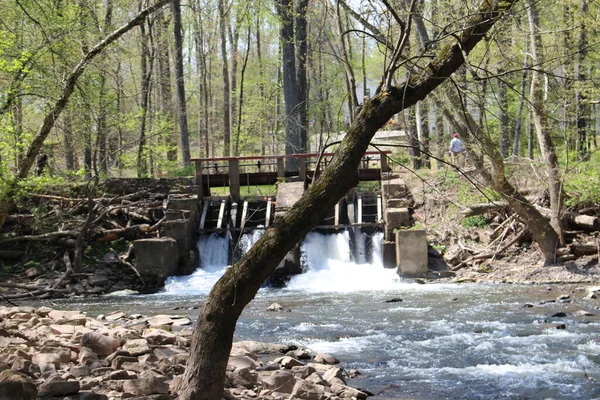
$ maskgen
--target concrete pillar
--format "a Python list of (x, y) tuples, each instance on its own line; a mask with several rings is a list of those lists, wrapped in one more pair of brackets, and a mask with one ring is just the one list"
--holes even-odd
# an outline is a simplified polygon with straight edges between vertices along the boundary
[(176, 275), (179, 256), (178, 243), (174, 238), (167, 237), (157, 238), (141, 239), (133, 241), (133, 245), (136, 261), (136, 268), (144, 280), (147, 287), (152, 288), (162, 287), (167, 276)]
[(388, 269), (397, 268), (396, 257), (396, 243), (393, 241), (385, 241), (385, 239), (382, 243), (382, 257), (383, 267)]
[(408, 208), (386, 208), (384, 214), (384, 220), (385, 224), (384, 231), (384, 239), (388, 241), (395, 241), (394, 230), (403, 227), (410, 226), (410, 216)]
[(396, 253), (396, 263), (398, 267), (398, 271), (401, 275), (409, 277), (424, 277), (427, 273), (428, 265), (427, 239), (425, 230), (409, 229), (396, 231), (395, 235)]
[(284, 158), (282, 157), (278, 157), (277, 160), (277, 177), (280, 178), (285, 178), (285, 167)]

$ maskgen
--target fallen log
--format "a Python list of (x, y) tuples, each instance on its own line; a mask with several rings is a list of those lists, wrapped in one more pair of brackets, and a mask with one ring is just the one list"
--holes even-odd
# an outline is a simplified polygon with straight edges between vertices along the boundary
[(147, 224), (141, 224), (139, 225), (134, 225), (124, 228), (120, 229), (106, 230), (102, 230), (98, 232), (94, 235), (96, 241), (101, 242), (108, 242), (122, 238), (128, 240), (132, 240), (144, 236), (146, 234), (151, 232), (151, 227)]
[(585, 255), (594, 255), (598, 254), (599, 250), (598, 243), (573, 243), (568, 246), (573, 254), (578, 257)]
[(4, 238), (0, 239), (0, 245), (10, 243), (22, 241), (41, 241), (57, 239), (66, 238), (70, 238), (77, 237), (80, 231), (72, 230), (62, 231), (38, 235), (27, 235), (15, 237)]

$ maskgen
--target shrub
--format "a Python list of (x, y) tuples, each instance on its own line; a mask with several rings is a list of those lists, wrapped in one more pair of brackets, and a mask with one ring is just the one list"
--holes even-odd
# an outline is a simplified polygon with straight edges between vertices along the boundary
[(486, 218), (482, 215), (478, 215), (476, 216), (472, 216), (464, 218), (461, 222), (461, 226), (468, 228), (483, 228), (487, 226), (487, 222)]

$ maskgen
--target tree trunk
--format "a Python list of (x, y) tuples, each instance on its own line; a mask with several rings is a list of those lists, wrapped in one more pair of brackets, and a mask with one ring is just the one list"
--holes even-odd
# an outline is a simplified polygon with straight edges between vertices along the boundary
[[(277, 11), (281, 21), (281, 31), (283, 70), (283, 86), (285, 110), (285, 154), (295, 154), (301, 152), (302, 147), (301, 140), (300, 115), (298, 106), (300, 94), (297, 81), (296, 54), (294, 39), (294, 14), (293, 1), (289, 0), (276, 0)], [(292, 157), (286, 160), (286, 170), (298, 170), (298, 161)]]
[(385, 86), (372, 98), (367, 101), (346, 135), (332, 160), (322, 174), (290, 210), (273, 224), (237, 264), (227, 270), (213, 287), (200, 313), (192, 339), (192, 343), (186, 369), (177, 392), (180, 400), (218, 400), (222, 398), (226, 368), (237, 320), (244, 308), (255, 296), (260, 287), (291, 248), (297, 244), (358, 181), (357, 171), (362, 158), (374, 134), (395, 114), (423, 99), (453, 73), (464, 62), (463, 53), (468, 54), (513, 3), (507, 0), (490, 1), (486, 0), (479, 11), (472, 14), (464, 31), (456, 33), (456, 38), (441, 51), (424, 70), (414, 75), (401, 87)]
[[(137, 160), (137, 177), (142, 178), (147, 177), (149, 168), (147, 159), (146, 132), (147, 119), (150, 96), (150, 85), (152, 70), (150, 59), (149, 38), (146, 30), (148, 21), (147, 20), (140, 24), (140, 32), (141, 52), (140, 56), (141, 90), (141, 105)], [(145, 0), (140, 0), (140, 7), (141, 9)]]
[(190, 161), (189, 130), (188, 132), (187, 109), (185, 93), (183, 58), (183, 42), (182, 35), (181, 12), (181, 5), (180, 0), (172, 0), (173, 20), (174, 37), (175, 47), (175, 69), (177, 96), (178, 112), (178, 117), (180, 130), (180, 134), (182, 158), (182, 166), (185, 167), (189, 165)]
[(175, 124), (173, 100), (171, 82), (171, 73), (169, 43), (167, 32), (170, 22), (169, 18), (163, 13), (157, 15), (156, 20), (156, 38), (155, 51), (158, 64), (158, 87), (160, 95), (160, 111), (166, 123), (167, 131), (165, 135), (165, 143), (167, 147), (166, 155), (168, 160), (173, 162), (177, 160), (177, 131)]
[(309, 88), (307, 76), (308, 38), (307, 11), (309, 0), (297, 0), (295, 11), (295, 25), (296, 29), (295, 34), (296, 52), (295, 56), (296, 68), (296, 81), (298, 88), (298, 116), (299, 120), (298, 125), (299, 143), (300, 147), (299, 152), (305, 154), (308, 150), (308, 88)]
[[(590, 148), (588, 147), (587, 130), (588, 121), (590, 114), (590, 107), (586, 100), (584, 92), (578, 87), (575, 94), (575, 104), (577, 135), (577, 147), (580, 160), (588, 160), (590, 155)], [(575, 74), (574, 78), (576, 82), (582, 82), (586, 80), (585, 65), (588, 49), (587, 31), (585, 21), (588, 11), (587, 0), (580, 0), (580, 20), (578, 46), (578, 54), (575, 67)]]
[(529, 41), (530, 40), (526, 39), (525, 50), (523, 57), (523, 71), (522, 71), (519, 101), (515, 124), (515, 128), (513, 144), (512, 156), (519, 156), (519, 145), (522, 127), (523, 112), (525, 101), (525, 96), (527, 85), (528, 74), (529, 66), (528, 58), (529, 48)]
[(224, 144), (223, 155), (226, 157), (230, 155), (231, 139), (231, 97), (227, 45), (227, 28), (225, 6), (225, 0), (219, 0), (218, 6), (219, 12), (219, 24), (221, 43), (222, 72), (223, 92), (223, 103), (222, 107), (223, 113), (223, 140)]
[[(552, 225), (558, 234), (560, 239), (560, 243), (564, 243), (563, 233), (562, 218), (564, 198), (558, 160), (553, 143), (551, 139), (544, 96), (543, 77), (538, 69), (532, 69), (531, 96), (531, 101), (533, 118), (543, 160), (548, 178), (548, 188), (552, 213), (551, 220)], [(537, 3), (533, 0), (525, 0), (529, 19), (531, 42), (531, 52), (534, 65), (538, 66), (543, 65), (544, 60), (538, 13), (537, 12)]]

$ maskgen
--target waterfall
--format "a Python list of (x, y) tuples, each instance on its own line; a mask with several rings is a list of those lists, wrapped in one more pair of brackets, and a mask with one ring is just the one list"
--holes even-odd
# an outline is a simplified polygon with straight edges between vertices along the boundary
[(357, 243), (364, 243), (365, 254), (370, 251), (373, 255), (370, 263), (365, 262), (361, 263), (351, 261), (349, 234), (346, 230), (345, 232), (335, 234), (324, 234), (313, 232), (307, 234), (301, 246), (301, 256), (303, 269), (305, 273), (293, 276), (286, 288), (292, 290), (301, 290), (309, 292), (343, 292), (367, 290), (380, 290), (397, 288), (401, 280), (394, 269), (384, 269), (381, 257), (381, 245), (383, 234), (379, 232), (369, 237), (359, 230), (355, 233), (362, 236)]
[(164, 292), (171, 294), (207, 294), (215, 283), (223, 273), (228, 263), (229, 253), (230, 234), (228, 232), (223, 236), (215, 233), (201, 235), (197, 243), (200, 255), (200, 266), (194, 273), (188, 276), (177, 276), (169, 277), (165, 283)]
[[(325, 234), (314, 232), (308, 233), (300, 246), (302, 274), (293, 276), (286, 289), (316, 292), (340, 292), (364, 290), (394, 289), (400, 280), (395, 269), (383, 269), (381, 254), (381, 245), (383, 234), (378, 232), (371, 236), (358, 229), (355, 234), (356, 248), (359, 254), (353, 262), (349, 231), (333, 234)], [(214, 233), (202, 235), (198, 241), (201, 265), (191, 276), (171, 277), (166, 282), (164, 292), (170, 294), (207, 294), (218, 279), (223, 273), (228, 262), (231, 238), (229, 234), (223, 236)], [(234, 247), (235, 259), (246, 253), (256, 242), (263, 233), (264, 229), (258, 229), (250, 233), (243, 234)]]

